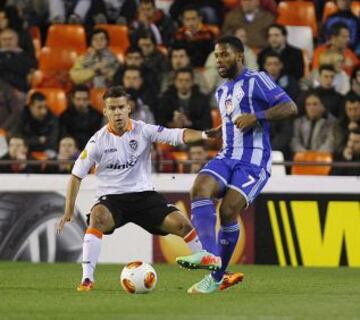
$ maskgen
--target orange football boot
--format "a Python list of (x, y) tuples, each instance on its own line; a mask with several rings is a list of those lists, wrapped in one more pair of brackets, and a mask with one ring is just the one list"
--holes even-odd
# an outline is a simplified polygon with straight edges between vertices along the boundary
[(219, 287), (219, 290), (224, 290), (230, 287), (235, 285), (243, 280), (244, 276), (244, 273), (240, 272), (236, 273), (227, 272), (224, 274), (223, 281)]
[(77, 291), (80, 292), (86, 292), (91, 291), (94, 287), (94, 282), (92, 281), (88, 278), (85, 279), (85, 280), (81, 282), (79, 286), (77, 287)]

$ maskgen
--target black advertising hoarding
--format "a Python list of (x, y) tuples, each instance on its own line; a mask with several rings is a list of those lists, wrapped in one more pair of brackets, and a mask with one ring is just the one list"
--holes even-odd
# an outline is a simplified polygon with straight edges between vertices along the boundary
[(291, 194), (267, 193), (262, 195), (256, 200), (255, 207), (255, 264), (277, 264), (284, 266), (334, 267), (344, 265), (355, 267), (360, 267), (360, 203), (358, 194), (349, 195), (339, 194)]

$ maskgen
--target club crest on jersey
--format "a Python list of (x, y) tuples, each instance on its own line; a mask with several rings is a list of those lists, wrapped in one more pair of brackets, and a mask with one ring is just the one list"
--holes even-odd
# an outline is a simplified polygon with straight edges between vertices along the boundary
[(130, 140), (129, 143), (129, 147), (130, 145), (131, 149), (135, 151), (136, 150), (138, 146), (138, 142), (135, 140)]
[(226, 112), (228, 115), (232, 113), (234, 109), (233, 104), (231, 98), (226, 100), (225, 101), (225, 108)]

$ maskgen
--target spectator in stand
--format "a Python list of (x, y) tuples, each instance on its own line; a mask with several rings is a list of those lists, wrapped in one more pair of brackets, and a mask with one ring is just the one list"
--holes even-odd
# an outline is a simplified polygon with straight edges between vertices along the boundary
[(122, 84), (126, 90), (132, 89), (134, 94), (141, 99), (144, 104), (148, 105), (151, 111), (157, 120), (158, 112), (158, 101), (157, 96), (155, 91), (150, 87), (145, 86), (144, 81), (143, 75), (141, 69), (136, 67), (129, 67), (123, 72)]
[(70, 71), (70, 79), (76, 84), (85, 84), (90, 87), (103, 88), (112, 83), (113, 77), (119, 67), (119, 63), (116, 56), (109, 48), (109, 36), (106, 30), (99, 28), (94, 30), (90, 39), (90, 46), (85, 54), (77, 58), (74, 65)]
[(351, 78), (351, 93), (354, 93), (360, 97), (360, 64), (354, 68)]
[(14, 129), (14, 134), (19, 134), (27, 138), (28, 145), (30, 151), (43, 151), (47, 153), (49, 157), (51, 157), (56, 154), (58, 135), (59, 137), (59, 130), (58, 119), (48, 111), (45, 95), (39, 92), (33, 92), (29, 99), (29, 106), (24, 109), (18, 124)]
[[(170, 68), (163, 73), (161, 87), (161, 93), (164, 93), (174, 82), (175, 71), (182, 68), (191, 68), (191, 62), (187, 46), (179, 43), (171, 47), (169, 52)], [(196, 69), (193, 70), (194, 78), (194, 84), (197, 85), (202, 93), (207, 94), (209, 93), (209, 89), (206, 81), (204, 76), (202, 72)]]
[(183, 128), (185, 127), (200, 130), (210, 129), (212, 126), (212, 122), (209, 101), (209, 97), (203, 94), (199, 91), (198, 87), (194, 85), (193, 73), (191, 68), (183, 68), (175, 71), (175, 77), (174, 86), (172, 86), (160, 97), (160, 106), (159, 119), (161, 124), (167, 127), (174, 128)]
[(101, 1), (93, 1), (93, 3), (96, 3), (96, 7), (94, 10), (94, 19), (96, 24), (128, 24), (134, 20), (136, 16), (137, 8), (137, 0), (103, 0)]
[(64, 136), (59, 143), (58, 154), (54, 160), (58, 160), (60, 163), (56, 164), (47, 165), (44, 170), (44, 173), (65, 174), (70, 174), (74, 163), (68, 161), (74, 161), (78, 158), (79, 154), (79, 150), (77, 146), (74, 138), (70, 136)]
[[(124, 61), (124, 65), (120, 66), (115, 74), (113, 78), (113, 84), (119, 85), (122, 84), (123, 74), (127, 68), (132, 67), (140, 68), (144, 79), (144, 86), (147, 88), (151, 88), (151, 92), (157, 92), (158, 88), (157, 87), (158, 84), (154, 80), (157, 76), (157, 74), (154, 74), (154, 71), (147, 68), (144, 63), (144, 57), (140, 48), (136, 47), (129, 47), (125, 54)], [(158, 73), (158, 71), (155, 72)]]
[(129, 95), (129, 97), (128, 101), (132, 111), (131, 112), (131, 118), (135, 120), (140, 120), (146, 123), (151, 124), (155, 124), (155, 121), (154, 116), (147, 105), (145, 105), (141, 99), (137, 96), (137, 92), (134, 89), (130, 89), (126, 91)]
[[(205, 70), (204, 74), (206, 78), (206, 81), (209, 87), (211, 92), (214, 91), (217, 86), (225, 80), (219, 76), (217, 68), (215, 55), (213, 50), (208, 57), (205, 66)], [(247, 36), (246, 31), (242, 26), (235, 30), (234, 36), (240, 39), (243, 44), (244, 48), (244, 56), (245, 60), (244, 64), (246, 68), (253, 70), (258, 70), (257, 58), (255, 53), (252, 49), (247, 46)]]
[(351, 0), (335, 0), (336, 4), (339, 10), (333, 14), (328, 17), (323, 26), (323, 38), (328, 40), (331, 27), (336, 23), (340, 22), (345, 24), (350, 32), (350, 37), (349, 46), (355, 51), (359, 53), (360, 49), (360, 22), (359, 18), (351, 10)]
[[(314, 92), (319, 95), (327, 111), (336, 117), (339, 117), (344, 114), (344, 97), (334, 89), (334, 80), (336, 72), (333, 65), (321, 65), (319, 69), (318, 86), (313, 89)], [(303, 113), (305, 97), (309, 94), (305, 91), (299, 96), (298, 100), (298, 104), (300, 113)]]
[(71, 1), (61, 0), (48, 0), (49, 8), (49, 19), (51, 23), (83, 23), (89, 10), (91, 5), (91, 1), (85, 0), (75, 0)]
[(319, 60), (322, 53), (328, 51), (332, 51), (337, 52), (341, 54), (345, 57), (344, 69), (350, 77), (351, 76), (352, 70), (359, 62), (359, 61), (355, 54), (348, 46), (350, 39), (350, 33), (349, 29), (346, 24), (339, 22), (332, 25), (329, 32), (329, 41), (325, 44), (321, 45), (315, 49), (313, 59), (313, 69), (319, 68), (320, 62)]
[(132, 44), (136, 44), (140, 33), (141, 34), (145, 31), (150, 32), (153, 36), (157, 45), (163, 44), (165, 45), (169, 45), (176, 30), (176, 26), (173, 20), (162, 11), (156, 8), (154, 0), (140, 0), (137, 13), (137, 19), (132, 22), (131, 27), (131, 33), (130, 35)]
[(348, 140), (350, 132), (360, 129), (360, 97), (353, 93), (351, 93), (346, 96), (345, 101), (345, 115), (338, 120), (335, 132), (335, 139), (336, 153), (341, 154), (345, 145)]
[(203, 67), (208, 56), (213, 49), (215, 37), (215, 35), (211, 29), (206, 25), (202, 23), (202, 18), (196, 6), (189, 6), (185, 7), (182, 13), (182, 22), (183, 26), (177, 31), (174, 38), (177, 41), (186, 43), (189, 51), (190, 56), (192, 59), (192, 65), (195, 67)]
[(140, 34), (137, 42), (137, 46), (141, 49), (144, 59), (144, 67), (151, 72), (153, 76), (151, 82), (156, 83), (155, 87), (157, 93), (160, 90), (161, 76), (166, 68), (167, 61), (167, 57), (164, 56), (157, 47), (154, 39), (150, 33), (145, 32), (142, 34)]
[(258, 53), (258, 63), (261, 70), (264, 70), (264, 57), (270, 53), (277, 53), (280, 57), (284, 67), (284, 72), (292, 76), (297, 80), (301, 79), (304, 75), (304, 60), (303, 55), (301, 50), (288, 44), (287, 41), (287, 32), (286, 27), (278, 24), (273, 24), (268, 27), (267, 33), (267, 40), (268, 46)]
[(208, 159), (208, 152), (203, 144), (197, 143), (198, 144), (194, 144), (190, 145), (188, 153), (189, 155), (189, 160), (193, 161), (185, 171), (189, 173), (198, 173), (202, 168), (204, 166)]
[(269, 52), (264, 58), (264, 69), (279, 86), (284, 89), (287, 94), (293, 99), (297, 99), (300, 91), (299, 86), (295, 78), (290, 75), (285, 73), (280, 55), (274, 52)]
[(224, 7), (223, 1), (219, 0), (195, 0), (197, 1), (189, 0), (174, 0), (172, 6), (171, 4), (170, 13), (174, 20), (178, 20), (180, 23), (180, 19), (181, 14), (186, 7), (195, 5), (201, 15), (204, 19), (204, 22), (208, 24), (214, 24), (221, 25), (223, 21)]
[(0, 78), (11, 86), (25, 94), (29, 89), (29, 85), (30, 75), (32, 71), (36, 68), (37, 64), (36, 60), (18, 46), (18, 36), (15, 30), (9, 29), (3, 29), (0, 34)]
[(13, 6), (6, 6), (3, 8), (0, 7), (0, 32), (4, 30), (9, 28), (14, 30), (17, 32), (18, 36), (19, 47), (21, 48), (29, 55), (33, 58), (35, 58), (35, 51), (31, 35), (29, 31), (24, 29), (24, 25), (22, 20), (19, 16), (17, 9)]
[(3, 130), (9, 131), (13, 129), (13, 128), (18, 122), (24, 107), (25, 100), (24, 99), (24, 95), (14, 88), (2, 80), (0, 78), (0, 128), (5, 129)]
[[(345, 161), (349, 163), (353, 163), (360, 164), (360, 128), (350, 132), (348, 139), (341, 155), (335, 157), (335, 160), (340, 161)], [(360, 167), (358, 166), (356, 167), (337, 167), (332, 169), (332, 175), (355, 176), (360, 176)]]
[[(20, 135), (14, 135), (9, 139), (8, 146), (8, 153), (0, 159), (1, 160), (28, 160), (28, 151), (29, 149), (26, 141), (24, 137)], [(33, 172), (31, 167), (25, 163), (23, 164), (16, 164), (0, 165), (0, 173), (31, 173)]]
[(294, 131), (291, 146), (292, 152), (307, 151), (305, 150), (334, 152), (335, 148), (334, 137), (334, 130), (336, 122), (336, 118), (325, 110), (326, 109), (319, 95), (314, 92), (309, 92), (305, 100), (305, 115), (295, 120), (294, 125)]
[(259, 0), (242, 0), (239, 7), (236, 8), (230, 12), (226, 15), (224, 23), (222, 29), (223, 34), (233, 34), (237, 28), (242, 27), (245, 29), (247, 34), (250, 35), (248, 41), (248, 46), (251, 48), (265, 48), (267, 44), (267, 30), (275, 21), (275, 16), (269, 12), (262, 9), (260, 6)]
[[(327, 52), (322, 53), (320, 57), (320, 65), (331, 65), (334, 67), (335, 75), (333, 81), (334, 89), (338, 92), (343, 95), (347, 94), (350, 90), (350, 78), (347, 74), (343, 69), (344, 62), (345, 60), (343, 55), (337, 52), (329, 51), (325, 51)], [(318, 81), (317, 79), (319, 74), (318, 70), (315, 69), (310, 73), (314, 80), (315, 87), (318, 86)]]
[(91, 106), (89, 89), (83, 85), (78, 85), (73, 88), (70, 105), (63, 113), (60, 117), (60, 136), (72, 136), (75, 140), (77, 146), (81, 149), (83, 149), (90, 138), (96, 131), (100, 129), (102, 119), (102, 115)]

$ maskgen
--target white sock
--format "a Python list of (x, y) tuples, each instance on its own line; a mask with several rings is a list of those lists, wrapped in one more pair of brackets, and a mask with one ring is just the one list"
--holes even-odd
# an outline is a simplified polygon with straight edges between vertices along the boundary
[(100, 255), (101, 247), (102, 236), (102, 232), (94, 228), (88, 228), (84, 237), (83, 248), (83, 255), (82, 268), (83, 272), (82, 281), (83, 281), (87, 278), (94, 282), (94, 273), (98, 259)]
[(193, 253), (195, 253), (199, 252), (203, 250), (202, 245), (198, 237), (197, 233), (195, 229), (193, 229), (183, 238), (186, 243), (192, 252)]

